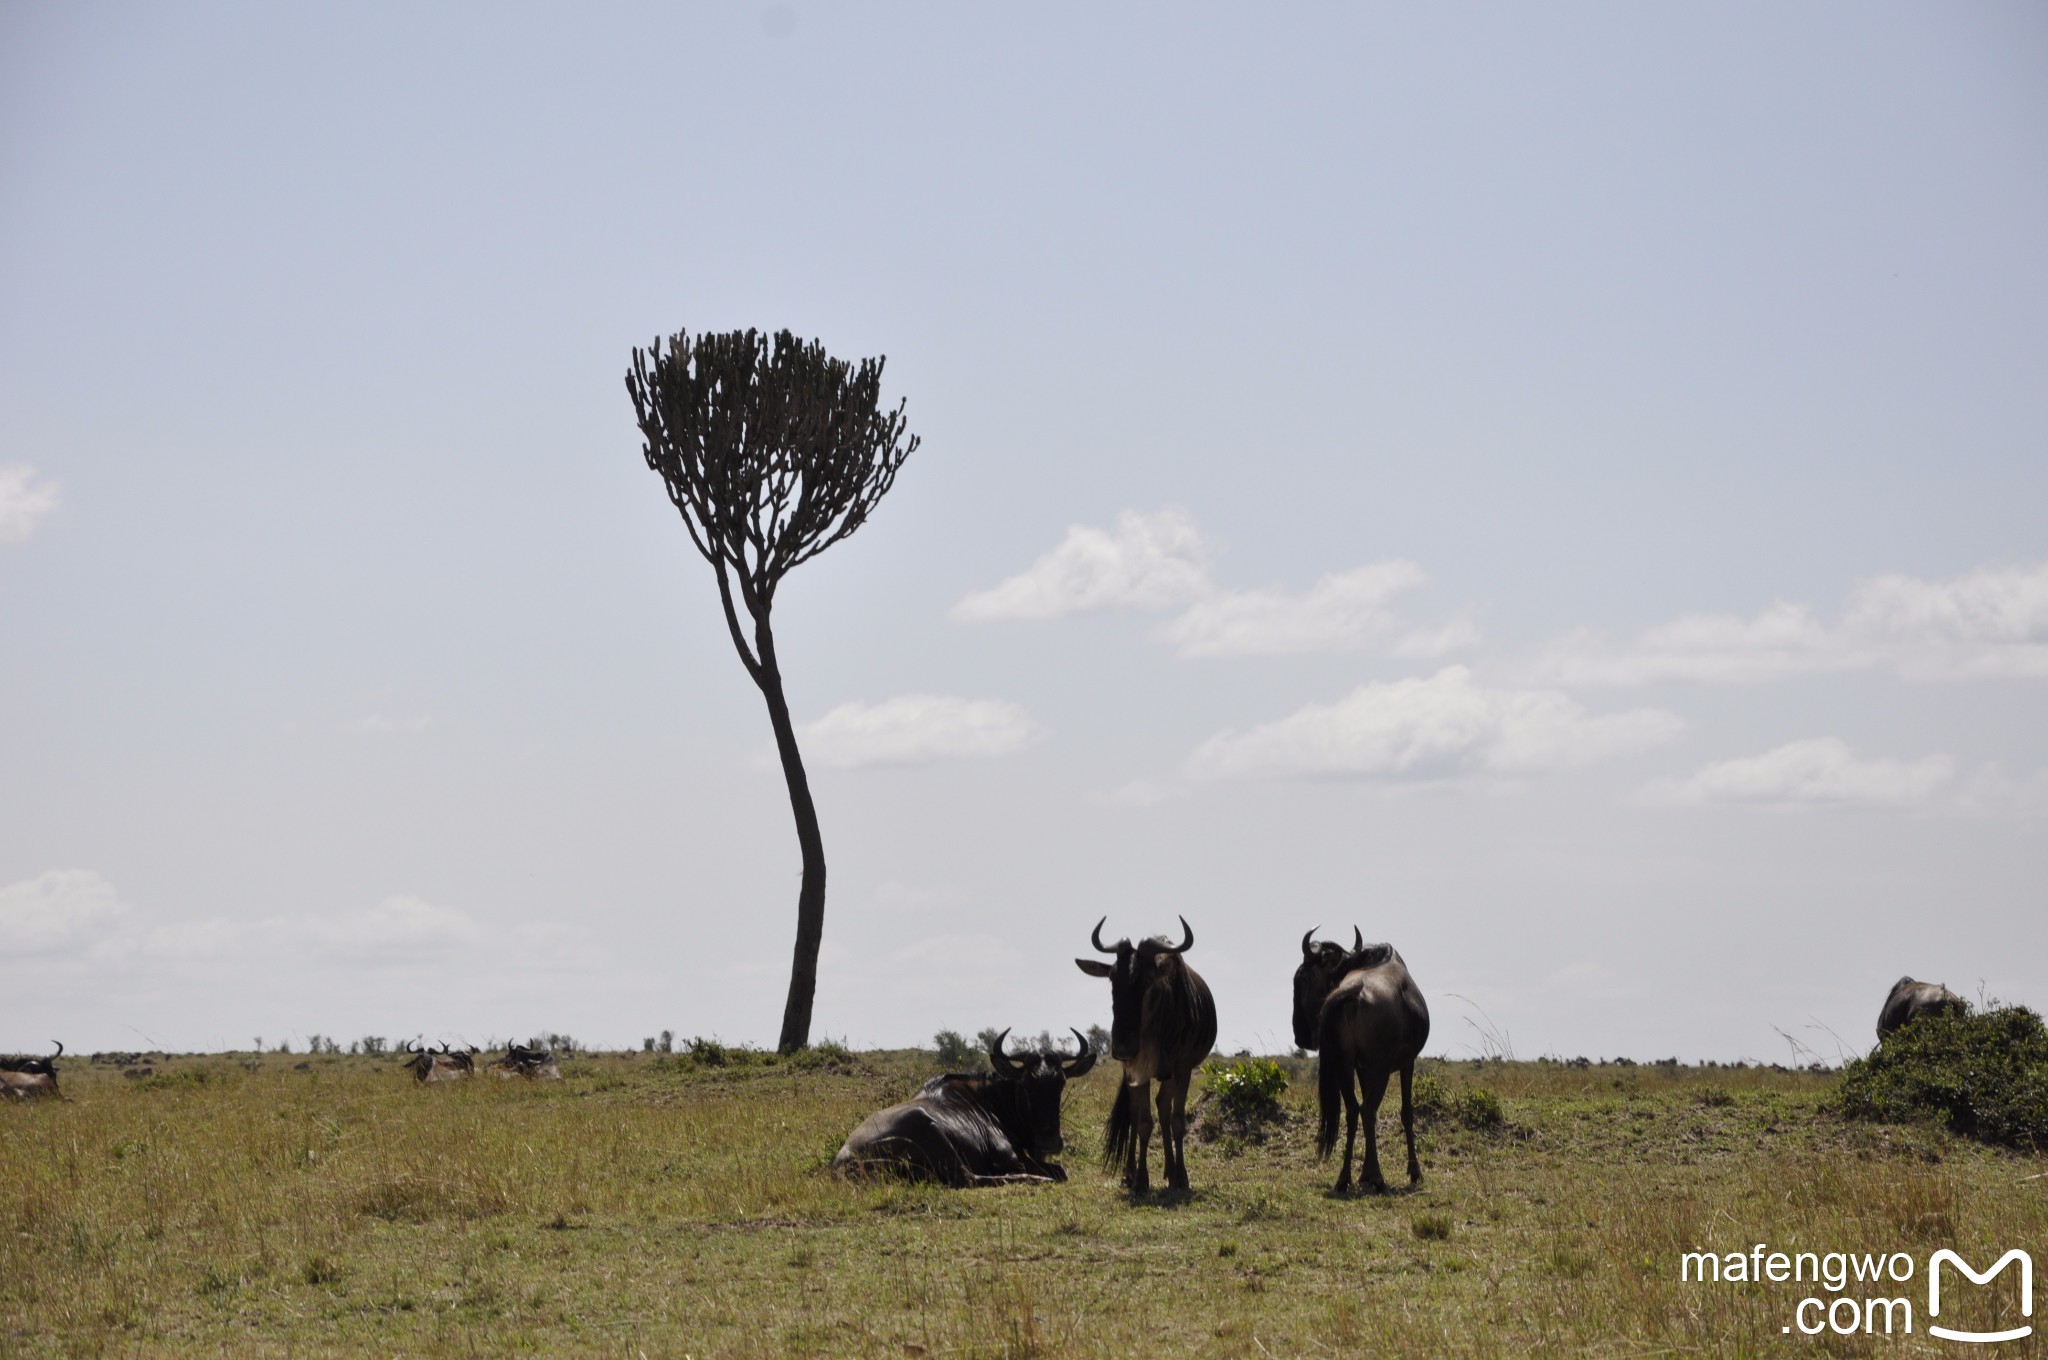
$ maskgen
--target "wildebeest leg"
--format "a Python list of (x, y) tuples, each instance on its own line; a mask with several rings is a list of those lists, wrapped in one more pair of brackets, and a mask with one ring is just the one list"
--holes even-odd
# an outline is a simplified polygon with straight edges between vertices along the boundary
[(1174, 1147), (1174, 1164), (1178, 1179), (1174, 1181), (1175, 1188), (1186, 1190), (1190, 1185), (1185, 1159), (1185, 1143), (1187, 1127), (1186, 1097), (1192, 1077), (1192, 1070), (1178, 1075), (1174, 1082), (1172, 1135)]
[(1377, 1191), (1384, 1191), (1386, 1187), (1377, 1152), (1376, 1132), (1377, 1118), (1390, 1074), (1384, 1070), (1362, 1070), (1358, 1073), (1360, 1082), (1361, 1115), (1366, 1137), (1365, 1161), (1362, 1174), (1365, 1186)]
[(1411, 1185), (1419, 1183), (1422, 1175), (1416, 1152), (1412, 1098), (1412, 1083), (1414, 1064), (1412, 1060), (1403, 1065), (1400, 1072), (1401, 1102), (1401, 1115), (1408, 1153), (1408, 1174)]
[(1184, 1162), (1184, 1121), (1182, 1105), (1187, 1077), (1183, 1075), (1164, 1077), (1160, 1082), (1157, 1103), (1164, 1168), (1169, 1189), (1187, 1189), (1188, 1183)]
[[(1352, 1186), (1352, 1165), (1358, 1123), (1359, 1109), (1357, 1098), (1353, 1091), (1352, 1074), (1347, 1068), (1342, 1074), (1342, 1094), (1346, 1120), (1345, 1144), (1339, 1179), (1335, 1188), (1338, 1194), (1348, 1194)], [(1323, 1061), (1332, 1061), (1327, 1055)]]
[(1132, 1144), (1127, 1156), (1126, 1186), (1134, 1193), (1143, 1194), (1149, 1192), (1148, 1147), (1152, 1132), (1153, 1118), (1150, 1106), (1150, 1082), (1125, 1087), (1132, 1126)]

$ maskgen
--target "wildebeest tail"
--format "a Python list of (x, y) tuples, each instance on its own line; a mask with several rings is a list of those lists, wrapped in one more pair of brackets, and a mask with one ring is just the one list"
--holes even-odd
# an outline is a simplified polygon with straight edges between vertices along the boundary
[(1133, 1089), (1130, 1085), (1120, 1082), (1106, 1125), (1103, 1161), (1105, 1167), (1113, 1170), (1124, 1166), (1130, 1151), (1133, 1137), (1133, 1125), (1130, 1107)]
[(1335, 1050), (1338, 1046), (1326, 1041), (1321, 1047), (1321, 1055), (1318, 1060), (1318, 1085), (1320, 1112), (1316, 1144), (1319, 1157), (1327, 1157), (1337, 1141), (1340, 1116), (1349, 1075), (1347, 1067)]

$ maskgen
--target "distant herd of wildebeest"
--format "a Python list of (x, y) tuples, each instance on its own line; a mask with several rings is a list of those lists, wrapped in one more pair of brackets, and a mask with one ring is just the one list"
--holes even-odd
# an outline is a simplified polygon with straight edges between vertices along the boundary
[[(989, 1044), (990, 1072), (934, 1076), (911, 1099), (871, 1114), (848, 1136), (831, 1165), (846, 1176), (899, 1175), (957, 1186), (1065, 1179), (1060, 1112), (1064, 1083), (1090, 1071), (1099, 1056), (1078, 1029), (1076, 1053), (1007, 1051), (1007, 1029)], [(1369, 1189), (1384, 1190), (1374, 1126), (1388, 1083), (1398, 1072), (1409, 1181), (1421, 1180), (1414, 1133), (1413, 1071), (1430, 1031), (1429, 1010), (1401, 955), (1388, 943), (1367, 944), (1355, 928), (1352, 946), (1315, 941), (1312, 927), (1301, 940), (1302, 960), (1293, 978), (1292, 1021), (1296, 1045), (1319, 1054), (1317, 1151), (1325, 1156), (1335, 1147), (1340, 1111), (1344, 1121), (1344, 1156), (1336, 1190), (1349, 1192), (1359, 1124), (1366, 1133), (1361, 1178)], [(1124, 1186), (1138, 1195), (1149, 1191), (1148, 1150), (1157, 1114), (1161, 1159), (1168, 1188), (1187, 1190), (1185, 1151), (1188, 1086), (1217, 1039), (1217, 1015), (1211, 990), (1184, 958), (1195, 938), (1184, 917), (1180, 944), (1161, 937), (1105, 945), (1101, 937), (1103, 918), (1090, 937), (1102, 959), (1076, 959), (1081, 971), (1110, 981), (1112, 1008), (1109, 1054), (1124, 1070), (1106, 1128), (1105, 1163), (1122, 1166)], [(1922, 1014), (1969, 1010), (1966, 1002), (1947, 988), (1906, 977), (1893, 986), (1878, 1016), (1880, 1039)], [(51, 1057), (0, 1057), (0, 1093), (17, 1102), (57, 1096), (59, 1044)], [(405, 1046), (404, 1068), (423, 1084), (466, 1080), (476, 1075), (479, 1050)], [(561, 1080), (555, 1055), (546, 1048), (512, 1045), (484, 1070), (504, 1079)]]

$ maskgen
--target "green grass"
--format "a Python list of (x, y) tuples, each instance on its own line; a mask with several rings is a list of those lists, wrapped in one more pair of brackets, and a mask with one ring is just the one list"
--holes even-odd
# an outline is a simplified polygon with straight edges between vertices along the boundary
[[(1298, 1356), (1938, 1354), (1923, 1321), (1912, 1339), (1805, 1337), (1780, 1332), (1805, 1288), (1681, 1284), (1678, 1253), (1695, 1249), (1930, 1250), (2028, 1246), (2048, 1266), (2048, 1161), (1963, 1140), (1929, 1124), (1895, 1127), (1843, 1121), (1822, 1108), (1835, 1078), (1762, 1069), (1433, 1064), (1419, 1191), (1335, 1199), (1335, 1166), (1313, 1158), (1312, 1068), (1292, 1059), (1282, 1121), (1263, 1142), (1190, 1143), (1193, 1194), (1131, 1202), (1095, 1165), (1115, 1064), (1068, 1087), (1068, 1184), (969, 1191), (840, 1182), (826, 1164), (848, 1129), (937, 1070), (930, 1055), (822, 1052), (791, 1063), (726, 1051), (565, 1060), (563, 1083), (419, 1088), (387, 1058), (170, 1059), (141, 1081), (78, 1062), (63, 1066), (64, 1103), (0, 1107), (0, 1356), (849, 1356)], [(1398, 1185), (1402, 1154), (1390, 1100), (1380, 1155)], [(2001, 1356), (2048, 1355), (2039, 1337), (1998, 1347)]]

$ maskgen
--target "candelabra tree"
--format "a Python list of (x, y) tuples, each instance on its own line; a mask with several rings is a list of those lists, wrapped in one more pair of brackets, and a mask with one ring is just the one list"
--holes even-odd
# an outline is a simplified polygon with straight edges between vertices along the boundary
[(658, 337), (647, 350), (634, 349), (626, 383), (644, 441), (645, 462), (661, 477), (694, 547), (713, 568), (725, 620), (741, 662), (766, 702), (792, 806), (803, 864), (791, 976), (778, 1047), (787, 1054), (808, 1043), (824, 915), (826, 866), (818, 818), (787, 704), (770, 620), (776, 592), (786, 573), (858, 530), (886, 494), (919, 439), (907, 434), (902, 400), (892, 411), (879, 404), (885, 356), (847, 363), (784, 330), (770, 338), (752, 330)]

